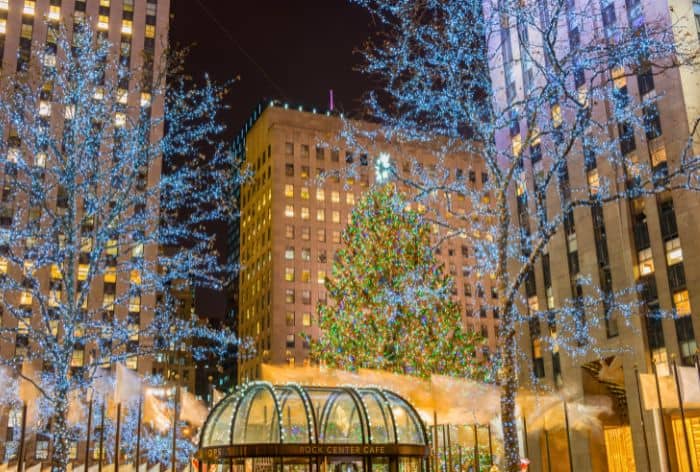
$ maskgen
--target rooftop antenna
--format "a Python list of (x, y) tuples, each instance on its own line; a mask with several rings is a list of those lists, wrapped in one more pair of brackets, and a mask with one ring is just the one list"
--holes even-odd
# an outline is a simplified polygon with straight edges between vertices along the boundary
[(329, 108), (331, 112), (334, 111), (334, 96), (333, 89), (330, 89), (329, 92)]

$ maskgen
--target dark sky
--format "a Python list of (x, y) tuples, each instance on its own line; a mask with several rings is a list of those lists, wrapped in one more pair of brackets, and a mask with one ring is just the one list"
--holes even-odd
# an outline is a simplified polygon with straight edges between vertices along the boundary
[[(366, 85), (366, 79), (354, 70), (362, 60), (355, 52), (368, 37), (372, 28), (370, 17), (360, 8), (346, 0), (172, 0), (171, 39), (183, 46), (194, 46), (186, 65), (188, 72), (196, 78), (201, 77), (206, 73), (215, 81), (225, 81), (239, 76), (241, 80), (235, 83), (227, 100), (231, 110), (225, 115), (230, 136), (234, 136), (261, 99), (276, 98), (296, 104), (325, 109), (328, 104), (329, 90), (333, 89), (337, 108), (349, 112), (357, 110)], [(200, 291), (197, 295), (198, 313), (204, 316), (220, 318), (225, 311), (225, 298), (222, 294)], [(217, 239), (225, 235), (222, 227), (216, 227)]]

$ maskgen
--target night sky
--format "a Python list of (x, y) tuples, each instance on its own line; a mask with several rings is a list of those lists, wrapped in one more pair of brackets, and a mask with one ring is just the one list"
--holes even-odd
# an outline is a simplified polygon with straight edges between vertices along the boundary
[[(171, 0), (172, 21), (171, 26), (171, 39), (174, 45), (194, 46), (186, 62), (187, 71), (195, 78), (200, 78), (206, 73), (217, 82), (240, 78), (233, 86), (227, 100), (230, 109), (225, 116), (229, 136), (235, 136), (259, 100), (272, 98), (326, 110), (329, 100), (329, 90), (333, 88), (336, 108), (348, 112), (358, 111), (367, 80), (355, 70), (362, 60), (356, 51), (369, 36), (373, 26), (370, 18), (365, 11), (346, 0)], [(219, 319), (225, 312), (225, 298), (223, 294), (199, 290), (197, 294), (198, 314)], [(218, 246), (223, 253), (226, 247), (221, 240), (226, 233), (221, 226), (213, 228), (219, 242)]]

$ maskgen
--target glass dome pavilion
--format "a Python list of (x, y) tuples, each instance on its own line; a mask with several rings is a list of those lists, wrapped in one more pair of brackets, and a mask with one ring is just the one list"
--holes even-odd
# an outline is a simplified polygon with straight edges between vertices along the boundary
[(379, 388), (333, 387), (312, 387), (293, 384), (275, 385), (265, 382), (252, 382), (222, 400), (214, 407), (202, 429), (198, 457), (203, 464), (230, 464), (230, 470), (237, 469), (243, 472), (267, 470), (272, 471), (356, 472), (367, 471), (419, 471), (427, 468), (429, 445), (426, 430), (417, 412), (411, 404), (395, 393)]

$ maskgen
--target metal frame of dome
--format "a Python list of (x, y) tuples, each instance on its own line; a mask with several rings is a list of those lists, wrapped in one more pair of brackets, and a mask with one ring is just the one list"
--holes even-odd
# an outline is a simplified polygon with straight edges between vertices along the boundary
[[(338, 387), (302, 386), (297, 384), (273, 385), (268, 382), (251, 382), (241, 387), (217, 403), (206, 420), (201, 431), (197, 456), (201, 463), (224, 463), (237, 459), (270, 457), (274, 458), (289, 457), (315, 459), (331, 456), (357, 456), (367, 460), (372, 457), (427, 459), (430, 450), (428, 436), (424, 425), (414, 407), (398, 394), (384, 389), (369, 387)], [(305, 423), (292, 425), (290, 401), (301, 401), (296, 407), (303, 408)], [(259, 429), (251, 434), (251, 409), (263, 407), (263, 420), (254, 425)], [(346, 426), (345, 437), (332, 434), (338, 427), (337, 417), (343, 421), (342, 426)], [(289, 429), (306, 427), (305, 434), (295, 437)], [(283, 409), (286, 404), (288, 425), (285, 425)], [(404, 419), (401, 426), (397, 424), (397, 415), (402, 415)], [(273, 410), (268, 418), (267, 405)], [(264, 433), (266, 440), (261, 440), (260, 433)], [(255, 404), (256, 400), (267, 404)], [(295, 418), (299, 416), (299, 411), (295, 411)], [(350, 402), (345, 405), (338, 402)]]

